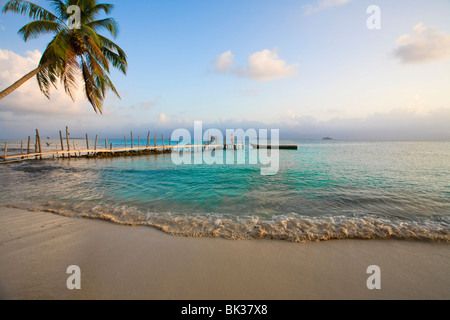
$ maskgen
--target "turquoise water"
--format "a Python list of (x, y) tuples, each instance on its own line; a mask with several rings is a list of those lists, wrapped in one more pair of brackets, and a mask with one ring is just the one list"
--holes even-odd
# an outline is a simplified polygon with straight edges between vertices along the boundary
[[(282, 143), (299, 144), (299, 151), (280, 150), (279, 170), (275, 176), (261, 176), (262, 164), (227, 164), (174, 165), (171, 155), (146, 156), (129, 158), (95, 159), (78, 159), (20, 163), (0, 167), (1, 192), (0, 205), (36, 210), (43, 210), (68, 216), (101, 219), (128, 225), (147, 225), (175, 235), (197, 237), (202, 236), (235, 239), (248, 239), (259, 238), (304, 241), (353, 238), (382, 238), (450, 240), (450, 142), (349, 142), (327, 141), (285, 141)], [(254, 151), (226, 151), (224, 156), (233, 159), (249, 159)]]

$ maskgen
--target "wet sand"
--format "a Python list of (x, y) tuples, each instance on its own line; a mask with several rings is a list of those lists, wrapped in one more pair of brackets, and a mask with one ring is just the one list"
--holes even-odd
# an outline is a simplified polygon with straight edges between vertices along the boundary
[[(116, 299), (175, 300), (278, 300), (341, 299), (345, 300), (366, 299), (450, 299), (450, 245), (446, 243), (433, 243), (414, 241), (380, 240), (340, 240), (316, 243), (295, 243), (266, 240), (236, 241), (218, 239), (174, 237), (148, 227), (136, 227), (122, 226), (103, 221), (63, 217), (49, 213), (32, 212), (0, 207), (0, 299)], [(70, 265), (79, 265), (81, 272), (81, 290), (69, 290), (65, 284), (69, 276), (66, 272)], [(366, 284), (368, 277), (367, 268), (372, 265), (379, 265), (381, 272), (381, 290), (369, 290)]]

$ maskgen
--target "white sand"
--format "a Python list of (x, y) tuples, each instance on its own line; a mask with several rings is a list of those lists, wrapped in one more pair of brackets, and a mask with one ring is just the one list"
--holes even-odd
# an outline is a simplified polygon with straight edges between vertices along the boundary
[[(342, 240), (318, 243), (297, 244), (279, 241), (234, 241), (219, 239), (201, 239), (173, 237), (148, 227), (127, 227), (101, 221), (67, 218), (48, 213), (30, 212), (0, 207), (0, 299), (140, 299), (163, 300), (179, 299), (200, 300), (267, 300), (330, 299), (450, 299), (450, 244), (401, 241), (358, 240)], [(369, 265), (378, 265), (381, 269), (381, 290), (369, 290), (366, 285), (367, 277), (366, 270)], [(69, 276), (66, 272), (69, 265), (78, 265), (81, 269), (81, 290), (67, 290), (66, 281)]]

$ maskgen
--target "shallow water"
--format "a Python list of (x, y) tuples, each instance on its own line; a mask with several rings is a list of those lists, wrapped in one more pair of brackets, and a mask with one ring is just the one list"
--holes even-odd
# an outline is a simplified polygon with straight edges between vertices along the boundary
[[(349, 142), (327, 141), (283, 141), (290, 144), (295, 143), (300, 147), (298, 151), (280, 150), (279, 172), (272, 176), (261, 176), (261, 164), (227, 164), (174, 165), (171, 155), (145, 156), (129, 158), (95, 159), (78, 159), (20, 163), (0, 167), (1, 192), (0, 204), (32, 210), (44, 210), (69, 216), (102, 219), (128, 225), (148, 225), (175, 235), (221, 237), (232, 239), (246, 239), (259, 238), (304, 241), (353, 238), (367, 239), (378, 238), (418, 239), (450, 241), (450, 142)], [(231, 159), (250, 159), (253, 151), (237, 150), (224, 153)]]

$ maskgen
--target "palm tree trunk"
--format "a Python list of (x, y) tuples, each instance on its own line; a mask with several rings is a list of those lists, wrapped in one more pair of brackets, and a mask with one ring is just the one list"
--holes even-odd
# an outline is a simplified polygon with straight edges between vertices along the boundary
[(49, 61), (35, 69), (10, 86), (4, 90), (0, 92), (0, 100), (4, 98), (13, 92), (30, 79), (36, 75), (41, 71), (49, 66), (52, 62), (51, 60)]

